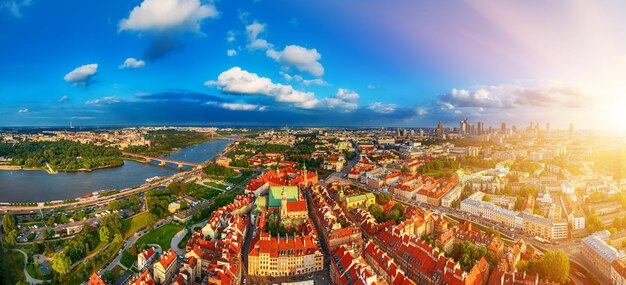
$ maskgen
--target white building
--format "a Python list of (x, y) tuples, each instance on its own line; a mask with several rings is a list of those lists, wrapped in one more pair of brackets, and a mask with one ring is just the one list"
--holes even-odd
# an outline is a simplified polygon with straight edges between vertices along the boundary
[(462, 187), (459, 185), (457, 185), (443, 196), (441, 200), (441, 205), (445, 207), (451, 207), (452, 202), (456, 200), (461, 199), (460, 198), (462, 191)]
[(142, 270), (151, 264), (154, 259), (155, 255), (155, 251), (154, 247), (150, 247), (150, 248), (145, 250), (141, 252), (137, 255), (137, 266), (139, 270)]

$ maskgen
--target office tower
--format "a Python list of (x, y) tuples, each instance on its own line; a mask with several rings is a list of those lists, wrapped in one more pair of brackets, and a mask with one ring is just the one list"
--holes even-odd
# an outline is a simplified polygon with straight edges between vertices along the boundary
[(569, 125), (569, 135), (572, 136), (574, 135), (574, 125), (575, 124), (571, 123)]
[(501, 132), (504, 132), (502, 133), (506, 132), (506, 123), (504, 122), (502, 122), (501, 127)]
[(483, 122), (479, 122), (477, 123), (478, 127), (478, 135), (482, 135), (484, 131), (484, 124)]
[(439, 135), (443, 135), (445, 131), (444, 130), (444, 126), (442, 122), (440, 121), (439, 120), (437, 128), (437, 132)]
[(550, 131), (550, 123), (546, 123), (546, 133), (549, 133)]
[(489, 134), (493, 133), (493, 127), (491, 126), (489, 126), (488, 131)]
[(513, 125), (511, 130), (512, 130), (513, 133), (516, 133), (517, 131), (517, 127), (514, 125)]
[(460, 121), (460, 131), (459, 129), (460, 134), (464, 135), (467, 134), (468, 130), (468, 118), (466, 117), (465, 119)]

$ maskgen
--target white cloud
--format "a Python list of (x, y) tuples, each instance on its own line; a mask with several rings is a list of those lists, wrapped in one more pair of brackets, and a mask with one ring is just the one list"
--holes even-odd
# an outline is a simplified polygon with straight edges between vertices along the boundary
[(264, 32), (266, 27), (265, 24), (259, 23), (255, 20), (253, 23), (246, 26), (246, 33), (248, 42), (247, 45), (248, 49), (252, 50), (263, 49), (268, 49), (273, 46), (266, 40), (258, 37)]
[(233, 56), (237, 55), (237, 51), (232, 49), (228, 49), (230, 50), (227, 50), (227, 55), (232, 57)]
[(200, 25), (201, 21), (207, 18), (215, 18), (219, 16), (219, 13), (213, 4), (209, 3), (203, 3), (199, 0), (145, 0), (138, 6), (134, 7), (127, 18), (120, 21), (119, 26), (120, 31), (126, 30), (139, 31), (154, 31), (158, 32), (167, 31), (185, 31), (200, 32)]
[(584, 106), (589, 99), (588, 95), (581, 89), (574, 87), (545, 87), (533, 88), (505, 85), (500, 85), (496, 86), (489, 86), (478, 88), (473, 90), (457, 89), (453, 89), (448, 93), (443, 94), (438, 97), (440, 103), (445, 109), (464, 108), (493, 108), (502, 109), (515, 108), (525, 106), (558, 106), (574, 108)]
[(416, 111), (417, 115), (422, 116), (427, 115), (429, 112), (428, 108), (424, 107), (418, 107)]
[(119, 66), (120, 69), (131, 68), (141, 68), (145, 67), (145, 62), (142, 60), (138, 60), (134, 58), (130, 57), (132, 58), (127, 58), (124, 62), (124, 63)]
[(118, 103), (121, 101), (120, 98), (119, 98), (115, 96), (110, 96), (99, 99), (89, 100), (84, 103), (87, 105), (94, 105), (111, 104)]
[(277, 102), (293, 103), (297, 106), (303, 108), (312, 108), (316, 106), (317, 100), (313, 92), (306, 92), (295, 90), (292, 86), (274, 83), (269, 78), (261, 77), (256, 74), (243, 70), (239, 67), (234, 67), (221, 73), (218, 77), (216, 81), (209, 81), (205, 82), (205, 86), (215, 86), (227, 93), (249, 95), (263, 95), (273, 97)]
[(323, 98), (318, 104), (319, 107), (324, 107), (330, 109), (341, 109), (347, 112), (349, 112), (357, 109), (358, 105), (354, 102), (346, 101), (335, 97), (332, 97), (328, 98)]
[(226, 41), (230, 43), (234, 42), (236, 40), (236, 36), (237, 32), (233, 30), (229, 30), (227, 33)]
[(370, 110), (377, 113), (388, 114), (392, 113), (396, 111), (397, 105), (380, 102), (376, 102), (369, 105), (368, 108)]
[(63, 103), (69, 100), (69, 97), (66, 95), (63, 96), (57, 100), (57, 102), (62, 104)]
[(309, 49), (296, 45), (287, 45), (282, 51), (278, 51), (271, 48), (267, 50), (266, 55), (281, 64), (283, 67), (288, 68), (294, 67), (301, 72), (307, 72), (312, 75), (317, 76), (322, 76), (324, 73), (324, 67), (318, 62), (321, 58), (321, 54), (315, 49)]
[(29, 112), (29, 109), (27, 108), (23, 108), (25, 109), (20, 109), (19, 108), (18, 113), (25, 113)]
[(279, 72), (283, 77), (285, 80), (290, 81), (294, 80), (295, 81), (300, 82), (306, 86), (315, 85), (325, 86), (329, 84), (328, 83), (322, 79), (318, 78), (309, 80), (304, 78), (298, 74), (292, 75), (289, 74), (281, 71), (282, 72)]
[(263, 111), (267, 108), (265, 106), (261, 106), (253, 104), (232, 103), (223, 103), (219, 105), (225, 109), (237, 111)]
[(91, 78), (97, 73), (98, 67), (97, 62), (92, 64), (83, 65), (76, 68), (64, 76), (64, 80), (69, 83), (77, 84), (88, 85)]
[(377, 89), (377, 86), (376, 86), (372, 84), (369, 84), (368, 83), (367, 88), (372, 90)]
[(347, 101), (353, 102), (359, 99), (360, 98), (359, 94), (354, 91), (353, 91), (346, 89), (340, 88), (336, 94), (335, 97), (342, 100)]
[(17, 18), (21, 18), (23, 16), (21, 10), (22, 8), (31, 6), (32, 1), (30, 0), (23, 0), (21, 1), (17, 0), (14, 0), (10, 1), (5, 1), (1, 3), (0, 4), (0, 10), (7, 9), (13, 16)]

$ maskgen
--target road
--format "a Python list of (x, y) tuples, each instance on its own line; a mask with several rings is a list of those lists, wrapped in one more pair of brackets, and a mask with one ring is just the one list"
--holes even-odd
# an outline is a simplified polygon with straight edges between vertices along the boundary
[(27, 254), (21, 250), (17, 249), (9, 249), (12, 251), (20, 252), (24, 257), (24, 268), (23, 268), (26, 279), (26, 281), (30, 284), (40, 284), (44, 282), (44, 280), (37, 279), (30, 276), (27, 270), (28, 258)]
[(170, 246), (179, 256), (184, 256), (185, 252), (185, 249), (182, 249), (177, 246), (180, 242), (185, 236), (189, 230), (186, 228), (184, 228), (181, 230), (171, 239)]

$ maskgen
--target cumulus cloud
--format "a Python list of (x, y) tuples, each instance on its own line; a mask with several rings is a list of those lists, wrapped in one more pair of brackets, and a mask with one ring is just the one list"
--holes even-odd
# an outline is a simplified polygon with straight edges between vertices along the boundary
[(69, 97), (66, 95), (65, 95), (61, 97), (56, 101), (61, 104), (69, 100)]
[(29, 112), (29, 109), (27, 108), (23, 108), (25, 109), (20, 109), (19, 108), (18, 113), (25, 113)]
[(273, 97), (277, 102), (293, 103), (297, 106), (303, 108), (312, 108), (316, 106), (318, 100), (312, 92), (306, 92), (295, 90), (292, 86), (274, 83), (269, 78), (261, 77), (254, 73), (251, 73), (238, 67), (234, 67), (221, 73), (215, 81), (208, 81), (204, 84), (209, 87), (214, 86), (226, 93), (232, 94), (253, 95), (261, 95)]
[(378, 88), (376, 86), (372, 84), (368, 84), (367, 87), (367, 88), (373, 90)]
[(271, 48), (272, 46), (268, 41), (258, 37), (265, 32), (266, 26), (265, 24), (256, 21), (246, 26), (247, 46), (248, 49), (253, 50), (263, 49), (263, 50)]
[(322, 79), (318, 78), (314, 79), (305, 79), (300, 75), (297, 74), (293, 75), (284, 72), (280, 72), (284, 79), (288, 81), (295, 81), (300, 82), (306, 86), (315, 85), (325, 86), (329, 84), (328, 83)]
[(321, 58), (321, 54), (315, 49), (309, 49), (296, 45), (287, 45), (282, 51), (278, 51), (271, 48), (267, 50), (266, 55), (281, 64), (286, 69), (293, 67), (301, 72), (306, 72), (314, 76), (322, 76), (324, 72), (324, 68), (319, 61)]
[(219, 105), (225, 109), (236, 111), (262, 111), (266, 110), (266, 106), (261, 106), (253, 104), (237, 103), (223, 103)]
[(71, 71), (64, 76), (64, 80), (69, 83), (81, 85), (88, 86), (91, 82), (92, 77), (98, 72), (98, 66), (97, 62), (92, 64), (88, 64), (80, 66)]
[(230, 50), (227, 50), (227, 55), (232, 57), (233, 56), (237, 55), (237, 51), (232, 49), (228, 49)]
[(573, 108), (583, 107), (589, 98), (581, 89), (573, 87), (554, 87), (532, 88), (504, 85), (483, 87), (473, 90), (457, 89), (453, 89), (449, 92), (438, 96), (439, 101), (441, 106), (446, 109), (463, 108), (486, 108), (507, 109), (528, 106), (557, 106)]
[(145, 67), (145, 62), (142, 60), (138, 60), (134, 58), (130, 57), (132, 58), (127, 58), (124, 62), (124, 63), (119, 66), (120, 69), (133, 68), (141, 68)]
[(120, 98), (119, 98), (115, 96), (109, 96), (99, 99), (89, 100), (84, 103), (87, 105), (108, 105), (121, 102)]
[(33, 1), (29, 0), (21, 0), (23, 1), (16, 0), (12, 0), (10, 1), (5, 1), (1, 3), (0, 4), (0, 10), (6, 9), (7, 10), (15, 17), (20, 19), (23, 15), (21, 10), (25, 7), (29, 7)]
[(359, 99), (360, 98), (359, 94), (354, 91), (353, 91), (346, 89), (340, 88), (336, 94), (335, 97), (342, 100), (347, 101), (353, 102)]
[(380, 102), (377, 102), (370, 104), (367, 108), (372, 111), (377, 113), (386, 114), (394, 113), (396, 111), (397, 105), (393, 104), (386, 103)]
[(144, 51), (144, 58), (151, 60), (155, 60), (159, 58), (181, 46), (180, 41), (184, 32), (191, 32), (201, 34), (200, 26), (203, 19), (219, 17), (219, 13), (212, 3), (203, 3), (199, 0), (145, 0), (138, 6), (134, 7), (127, 18), (123, 19), (119, 22), (119, 31), (129, 31), (149, 33), (153, 37), (153, 41), (149, 47)]

